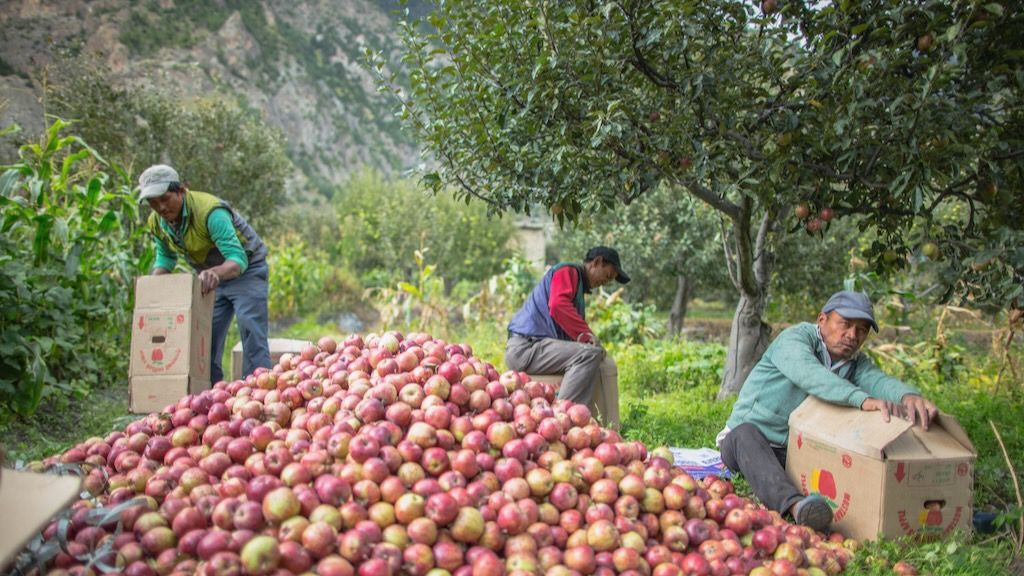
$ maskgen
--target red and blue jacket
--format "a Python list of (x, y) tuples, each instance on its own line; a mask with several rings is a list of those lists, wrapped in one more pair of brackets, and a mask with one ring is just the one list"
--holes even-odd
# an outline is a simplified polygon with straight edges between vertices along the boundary
[(591, 341), (592, 331), (585, 320), (585, 307), (584, 294), (590, 291), (584, 268), (580, 264), (560, 263), (550, 268), (512, 319), (508, 327), (508, 333), (527, 337), (553, 338), (562, 340), (581, 341)]

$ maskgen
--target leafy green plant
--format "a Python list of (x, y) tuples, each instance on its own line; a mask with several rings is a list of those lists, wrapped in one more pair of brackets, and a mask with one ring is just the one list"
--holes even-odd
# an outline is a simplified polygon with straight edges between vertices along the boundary
[(536, 275), (529, 262), (518, 254), (504, 261), (504, 271), (483, 281), (476, 292), (466, 300), (462, 307), (463, 318), (467, 322), (476, 322), (487, 321), (502, 324), (506, 323), (514, 312), (519, 309), (536, 283)]
[(189, 188), (211, 193), (231, 203), (265, 239), (270, 237), (275, 225), (282, 217), (282, 209), (291, 202), (286, 181), (293, 167), (286, 154), (286, 142), (281, 131), (271, 127), (258, 115), (227, 98), (213, 96), (182, 102), (179, 95), (154, 88), (119, 88), (111, 84), (109, 71), (84, 57), (59, 61), (49, 73), (48, 106), (62, 116), (76, 119), (76, 132), (109, 159), (136, 174), (152, 163), (173, 164)]
[(410, 180), (387, 180), (379, 173), (368, 169), (357, 173), (335, 193), (333, 201), (338, 217), (337, 242), (331, 253), (339, 255), (341, 261), (361, 277), (366, 286), (388, 286), (400, 281), (414, 282), (418, 272), (413, 252), (425, 248), (429, 250), (431, 260), (444, 274), (446, 293), (458, 280), (480, 282), (502, 271), (503, 262), (508, 255), (507, 245), (512, 236), (511, 219), (489, 218), (484, 205), (478, 202), (465, 203), (457, 201), (449, 194), (431, 195)]
[(269, 313), (272, 320), (298, 316), (315, 311), (323, 296), (326, 281), (331, 273), (331, 267), (324, 255), (310, 252), (307, 248), (306, 243), (295, 234), (285, 234), (269, 247), (268, 263), (270, 268), (269, 291)]
[(656, 319), (656, 310), (654, 306), (640, 303), (631, 303), (622, 299), (623, 288), (609, 294), (599, 291), (588, 307), (588, 322), (592, 327), (601, 342), (605, 344), (641, 344), (657, 335), (660, 327)]
[(80, 397), (101, 382), (101, 375), (124, 374), (128, 362), (127, 349), (131, 310), (132, 279), (152, 263), (152, 250), (144, 241), (145, 233), (136, 220), (138, 215), (128, 176), (116, 165), (108, 163), (78, 136), (61, 134), (69, 124), (57, 118), (49, 126), (41, 143), (22, 146), (19, 162), (5, 168), (0, 179), (0, 409), (0, 418), (13, 413), (24, 417), (33, 413), (44, 398)]
[(611, 352), (618, 365), (620, 386), (642, 397), (646, 395), (668, 393), (703, 386), (711, 386), (717, 383), (724, 362), (725, 350), (720, 344), (707, 344), (684, 341), (670, 341), (652, 340), (643, 345), (613, 346)]
[(446, 334), (448, 326), (448, 306), (445, 299), (443, 279), (439, 275), (435, 275), (436, 265), (427, 263), (425, 258), (426, 248), (414, 251), (414, 260), (416, 267), (416, 284), (400, 280), (393, 288), (388, 287), (369, 289), (366, 294), (381, 303), (381, 325), (386, 328), (400, 327), (406, 330), (430, 331), (437, 329)]

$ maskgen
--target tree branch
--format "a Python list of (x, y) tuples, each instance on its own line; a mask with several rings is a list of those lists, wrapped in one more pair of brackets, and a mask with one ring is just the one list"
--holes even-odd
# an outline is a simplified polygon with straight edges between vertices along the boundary
[(725, 219), (720, 217), (719, 221), (721, 232), (721, 241), (728, 275), (735, 289), (740, 291), (740, 284), (733, 267), (734, 262), (734, 258), (729, 248), (729, 236), (725, 226)]
[(706, 203), (734, 221), (740, 217), (740, 207), (714, 192), (694, 179), (685, 180), (676, 176), (673, 183), (689, 190), (691, 194)]
[(752, 208), (752, 199), (744, 194), (740, 203), (739, 217), (732, 221), (736, 232), (737, 270), (739, 277), (740, 291), (755, 298), (760, 292), (760, 287), (755, 279), (752, 247), (753, 243), (750, 233), (750, 224)]

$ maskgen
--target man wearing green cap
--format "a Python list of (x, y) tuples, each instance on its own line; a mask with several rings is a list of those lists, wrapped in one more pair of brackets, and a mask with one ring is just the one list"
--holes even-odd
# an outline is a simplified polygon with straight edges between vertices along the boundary
[(921, 424), (925, 430), (937, 412), (937, 407), (912, 387), (883, 373), (860, 349), (871, 330), (878, 331), (871, 301), (862, 292), (842, 291), (832, 296), (819, 313), (816, 324), (800, 323), (781, 332), (746, 379), (726, 426), (716, 439), (724, 463), (732, 470), (743, 474), (757, 497), (770, 509), (791, 514), (796, 522), (823, 532), (830, 527), (833, 515), (829, 504), (817, 493), (804, 497), (787, 477), (784, 469), (789, 416), (809, 395), (827, 402), (881, 412), (885, 421), (895, 414)]
[(180, 256), (198, 273), (203, 293), (216, 292), (212, 325), (211, 360), (211, 383), (223, 380), (222, 358), (227, 333), (233, 316), (237, 316), (244, 356), (243, 374), (250, 374), (258, 367), (271, 368), (268, 340), (268, 281), (267, 248), (255, 231), (227, 202), (210, 194), (189, 190), (181, 181), (176, 170), (168, 165), (153, 165), (140, 175), (139, 203), (146, 201), (153, 210), (147, 222), (154, 240), (157, 258), (151, 273), (158, 275), (173, 272)]

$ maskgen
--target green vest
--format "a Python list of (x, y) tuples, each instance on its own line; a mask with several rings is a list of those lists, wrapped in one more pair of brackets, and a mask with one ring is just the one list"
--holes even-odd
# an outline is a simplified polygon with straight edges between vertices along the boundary
[(184, 221), (184, 233), (179, 237), (168, 233), (161, 224), (162, 220), (156, 212), (150, 214), (148, 224), (150, 231), (180, 257), (184, 258), (193, 269), (200, 271), (222, 264), (226, 259), (217, 248), (209, 233), (207, 222), (209, 216), (214, 209), (224, 208), (229, 211), (239, 241), (245, 251), (250, 267), (262, 262), (266, 259), (267, 248), (260, 238), (244, 218), (234, 211), (226, 201), (207, 193), (189, 190), (185, 194)]

